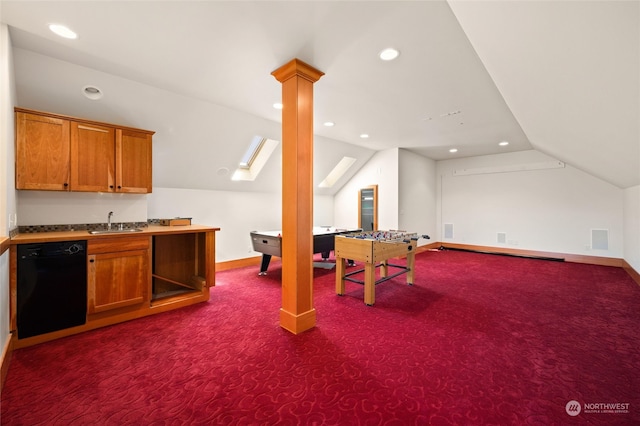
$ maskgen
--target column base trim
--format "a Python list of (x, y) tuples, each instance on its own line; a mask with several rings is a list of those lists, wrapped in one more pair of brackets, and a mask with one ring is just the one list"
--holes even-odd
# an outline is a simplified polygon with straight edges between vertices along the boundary
[(287, 311), (282, 308), (280, 310), (280, 326), (293, 334), (298, 334), (315, 327), (316, 321), (316, 312), (315, 308), (297, 315)]

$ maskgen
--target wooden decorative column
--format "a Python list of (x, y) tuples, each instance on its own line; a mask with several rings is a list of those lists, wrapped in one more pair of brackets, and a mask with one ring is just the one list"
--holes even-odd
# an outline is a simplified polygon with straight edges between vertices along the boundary
[(297, 334), (314, 327), (316, 322), (316, 313), (313, 304), (313, 85), (324, 73), (297, 59), (294, 59), (271, 73), (282, 85), (282, 231), (282, 306), (280, 312), (280, 326), (293, 333)]

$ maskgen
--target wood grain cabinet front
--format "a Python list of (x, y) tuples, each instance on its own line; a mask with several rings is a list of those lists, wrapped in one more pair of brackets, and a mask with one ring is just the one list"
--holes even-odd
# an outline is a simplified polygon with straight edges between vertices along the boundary
[(115, 129), (106, 126), (88, 125), (71, 121), (71, 191), (100, 192), (113, 192), (115, 188)]
[[(220, 228), (198, 225), (176, 226), (150, 226), (135, 234), (108, 234), (90, 235), (83, 231), (73, 231), (21, 234), (10, 240), (9, 294), (10, 304), (9, 315), (14, 349), (25, 347), (66, 336), (155, 314), (169, 311), (209, 300), (210, 288), (215, 286), (215, 234)], [(18, 305), (18, 249), (20, 245), (40, 242), (73, 241), (86, 238), (87, 286), (86, 296), (87, 320), (85, 324), (26, 338), (16, 338), (19, 334), (17, 317)], [(6, 250), (7, 242), (0, 241), (2, 250)]]
[(120, 238), (114, 239), (90, 240), (88, 244), (88, 266), (87, 311), (90, 315), (127, 307), (133, 307), (148, 308), (150, 301), (150, 262), (149, 237), (142, 237), (138, 238)]
[(154, 132), (92, 121), (55, 114), (16, 108), (16, 189), (54, 190), (86, 192), (152, 193), (152, 136)]
[(152, 193), (152, 136), (148, 133), (124, 129), (116, 129), (116, 192), (131, 193)]
[(69, 169), (70, 159), (69, 152), (69, 138), (70, 124), (68, 120), (16, 111), (16, 189), (69, 191)]

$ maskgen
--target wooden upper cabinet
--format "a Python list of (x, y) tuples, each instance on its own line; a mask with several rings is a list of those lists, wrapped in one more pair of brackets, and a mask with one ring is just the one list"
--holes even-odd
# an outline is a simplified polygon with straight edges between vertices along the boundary
[(116, 192), (141, 193), (152, 193), (152, 138), (150, 134), (123, 129), (116, 130)]
[(69, 191), (69, 168), (70, 160), (69, 137), (69, 120), (32, 114), (24, 112), (16, 112), (16, 189)]
[(115, 188), (115, 130), (110, 127), (71, 122), (71, 190), (76, 191), (101, 192), (113, 192)]
[(152, 136), (154, 132), (49, 113), (16, 108), (16, 189), (57, 190), (95, 192), (151, 193), (152, 189)]

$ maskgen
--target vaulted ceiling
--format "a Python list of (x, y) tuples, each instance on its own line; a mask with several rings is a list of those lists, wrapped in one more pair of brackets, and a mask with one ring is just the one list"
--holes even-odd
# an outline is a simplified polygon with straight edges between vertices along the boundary
[[(281, 86), (270, 73), (293, 58), (299, 58), (326, 73), (315, 85), (316, 168), (320, 181), (343, 155), (355, 156), (361, 165), (377, 150), (402, 147), (435, 160), (536, 149), (622, 188), (640, 185), (640, 11), (638, 2), (594, 1), (551, 2), (481, 1), (468, 2), (448, 1), (277, 1), (139, 1), (52, 1), (0, 1), (0, 20), (8, 25), (16, 54), (16, 77), (19, 101), (26, 107), (57, 107), (59, 113), (85, 112), (94, 119), (113, 120), (115, 110), (149, 117), (144, 126), (158, 131), (155, 164), (184, 164), (180, 186), (222, 189), (234, 185), (197, 175), (204, 168), (208, 176), (236, 165), (252, 134), (251, 123), (273, 123), (277, 128), (281, 112), (271, 106), (280, 100)], [(145, 107), (139, 101), (140, 91), (111, 87), (126, 79), (191, 101), (177, 107), (163, 98), (177, 125), (168, 125), (161, 106)], [(103, 75), (105, 98), (88, 106), (79, 88), (90, 83), (79, 68), (98, 71), (90, 74), (96, 86)], [(227, 119), (215, 126), (188, 118), (194, 113), (205, 117), (209, 112), (241, 115), (233, 127)], [(49, 23), (63, 23), (79, 34), (76, 40), (63, 40), (48, 30)], [(55, 59), (78, 67), (34, 70), (39, 55)], [(382, 62), (377, 54), (386, 47), (398, 48), (400, 55), (395, 61)], [(77, 92), (64, 95), (65, 84), (78, 85)], [(198, 167), (206, 156), (212, 167)], [(265, 172), (278, 175), (277, 165)], [(256, 183), (250, 190), (269, 189)], [(186, 151), (196, 162), (195, 168), (185, 155)], [(336, 123), (333, 127), (322, 126), (327, 120)], [(227, 133), (216, 138), (217, 128)]]

